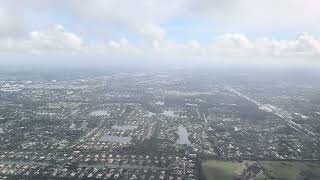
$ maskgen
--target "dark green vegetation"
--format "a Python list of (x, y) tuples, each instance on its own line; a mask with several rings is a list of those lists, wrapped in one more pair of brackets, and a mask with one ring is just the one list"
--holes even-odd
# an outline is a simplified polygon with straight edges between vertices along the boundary
[[(203, 172), (208, 180), (224, 180), (245, 179), (249, 179), (254, 178), (257, 180), (271, 179), (292, 180), (320, 180), (320, 162), (312, 162), (290, 161), (264, 161), (258, 162), (250, 161), (246, 161), (242, 163), (234, 162), (230, 161), (210, 160), (202, 164), (203, 168)], [(257, 164), (257, 169), (251, 168)]]
[(296, 162), (276, 161), (263, 161), (265, 162), (261, 162), (265, 175), (270, 178), (284, 179), (293, 180), (319, 180), (320, 178), (320, 166), (319, 162)]

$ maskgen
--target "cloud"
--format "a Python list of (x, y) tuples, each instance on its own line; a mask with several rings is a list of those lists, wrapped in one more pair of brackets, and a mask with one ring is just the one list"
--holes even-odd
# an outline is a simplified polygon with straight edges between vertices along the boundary
[(75, 33), (67, 31), (62, 25), (54, 24), (56, 25), (50, 25), (40, 29), (31, 31), (27, 37), (19, 38), (14, 38), (8, 37), (0, 40), (0, 54), (13, 55), (18, 55), (29, 54), (41, 56), (42, 55), (77, 55), (98, 56), (115, 59), (129, 59), (133, 57), (137, 58), (146, 59), (180, 60), (189, 59), (198, 60), (202, 59), (207, 60), (212, 60), (216, 58), (227, 57), (253, 57), (257, 58), (262, 57), (267, 57), (272, 58), (276, 57), (309, 58), (320, 58), (320, 40), (312, 35), (304, 33), (300, 35), (294, 40), (277, 40), (264, 37), (253, 40), (251, 40), (244, 35), (239, 33), (229, 33), (223, 34), (217, 37), (207, 45), (202, 44), (196, 40), (184, 42), (178, 42), (174, 40), (167, 39), (161, 36), (152, 41), (152, 45), (150, 46), (144, 44), (134, 43), (124, 37), (117, 40), (111, 40), (103, 42), (93, 42), (84, 41), (82, 37)]
[(167, 0), (142, 0), (138, 1), (126, 0), (84, 0), (80, 3), (76, 0), (68, 0), (67, 5), (71, 11), (79, 17), (106, 23), (123, 23), (134, 29), (137, 27), (153, 24), (158, 26), (175, 18), (184, 19), (184, 20), (193, 19), (197, 21), (205, 21), (209, 27), (215, 27), (222, 30), (235, 31), (242, 29), (281, 29), (310, 30), (314, 30), (320, 27), (319, 21), (320, 17), (320, 2), (316, 0), (251, 0), (178, 0), (173, 1)]
[(256, 53), (262, 55), (276, 57), (319, 57), (320, 55), (320, 40), (317, 38), (309, 34), (303, 34), (299, 35), (296, 40), (274, 40), (266, 38), (259, 39), (256, 43)]
[(130, 43), (125, 37), (122, 38), (118, 40), (112, 40), (108, 42), (105, 43), (95, 44), (90, 45), (89, 48), (88, 54), (98, 55), (109, 58), (122, 60), (123, 59), (127, 59), (139, 56), (141, 57), (145, 56), (142, 54), (144, 54), (141, 48), (137, 47)]
[(30, 43), (34, 52), (39, 53), (53, 52), (62, 53), (70, 53), (81, 52), (85, 48), (82, 41), (80, 37), (73, 33), (67, 32), (63, 26), (61, 25), (51, 25), (45, 29), (38, 30), (30, 32)]
[(265, 37), (254, 40), (249, 40), (245, 35), (239, 34), (226, 34), (218, 37), (211, 47), (212, 52), (226, 56), (233, 56), (256, 57), (289, 57), (293, 58), (298, 57), (303, 57), (307, 58), (318, 57), (320, 56), (320, 40), (312, 35), (310, 34), (303, 33), (293, 40), (278, 40), (272, 39)]
[[(61, 1), (57, 0), (41, 0), (21, 1), (13, 0), (5, 2), (0, 2), (0, 55), (22, 55), (26, 54), (39, 55), (96, 55), (112, 59), (129, 59), (133, 57), (142, 59), (193, 60), (211, 60), (223, 57), (245, 57), (264, 58), (287, 57), (311, 58), (315, 59), (320, 57), (320, 40), (312, 34), (304, 33), (293, 39), (275, 39), (271, 37), (252, 38), (249, 32), (262, 32), (266, 31), (290, 33), (295, 32), (314, 31), (320, 28), (318, 21), (320, 17), (320, 3), (316, 0), (284, 0), (280, 1), (272, 0), (244, 0), (240, 1), (232, 0), (174, 0), (143, 0), (139, 1), (125, 0), (84, 0), (80, 3), (76, 0)], [(201, 23), (201, 27), (206, 29), (207, 37), (206, 43), (200, 40), (184, 38), (182, 40), (166, 31), (168, 26), (174, 24), (179, 26), (180, 31), (194, 24)], [(84, 29), (108, 29), (102, 32), (105, 38), (97, 38), (92, 30), (82, 34), (76, 28), (79, 24)], [(112, 37), (109, 29), (124, 31), (117, 37)], [(42, 16), (47, 17), (38, 23), (34, 20)], [(209, 32), (221, 32), (220, 35), (214, 35)], [(62, 18), (64, 26), (59, 24)], [(188, 33), (192, 33), (191, 29)]]
[(18, 37), (24, 35), (24, 34), (26, 31), (24, 27), (24, 23), (22, 19), (15, 13), (11, 11), (7, 11), (9, 10), (5, 8), (0, 6), (0, 38), (11, 37)]
[[(212, 31), (217, 31), (222, 33), (229, 32), (258, 31), (271, 32), (280, 31), (303, 32), (315, 32), (319, 30), (320, 26), (319, 20), (320, 18), (320, 2), (316, 0), (240, 0), (173, 0), (141, 0), (137, 1), (127, 0), (82, 0), (80, 4), (78, 0), (68, 0), (64, 1), (58, 0), (36, 0), (24, 1), (13, 0), (0, 2), (0, 19), (2, 11), (10, 12), (10, 21), (14, 22), (18, 19), (28, 18), (20, 15), (22, 14), (34, 13), (43, 14), (53, 12), (68, 16), (72, 16), (75, 20), (83, 22), (94, 22), (109, 26), (113, 26), (118, 24), (123, 25), (140, 35), (150, 37), (150, 34), (164, 33), (166, 29), (162, 26), (173, 21), (194, 22), (201, 22), (208, 28), (212, 28)], [(32, 19), (24, 19), (27, 21), (32, 21)], [(58, 14), (51, 14), (52, 17)], [(52, 23), (60, 23), (58, 22), (49, 22)]]
[(156, 40), (160, 40), (164, 39), (165, 35), (165, 31), (159, 26), (152, 24), (148, 24), (143, 26), (137, 27), (138, 31), (139, 34), (143, 36), (142, 37), (148, 40), (152, 40), (150, 41)]
[(258, 30), (262, 31), (273, 30), (310, 31), (319, 29), (320, 27), (319, 21), (320, 17), (320, 2), (317, 0), (263, 0), (222, 0), (189, 0), (186, 6), (185, 11), (189, 16), (199, 20), (200, 19), (204, 19), (209, 24), (218, 25), (218, 29), (222, 31), (225, 30), (230, 31), (251, 30), (249, 31)]
[(126, 38), (122, 38), (118, 40), (111, 40), (107, 42), (98, 43), (94, 43), (84, 42), (80, 36), (75, 33), (70, 32), (65, 29), (62, 25), (57, 24), (53, 24), (40, 29), (34, 30), (29, 33), (28, 36), (21, 38), (13, 38), (9, 37), (0, 39), (0, 55), (35, 55), (40, 57), (50, 55), (56, 56), (63, 55), (65, 56), (76, 55), (94, 56), (97, 55), (105, 57), (111, 57), (120, 59), (129, 57), (133, 55), (136, 56), (141, 54), (140, 48), (133, 46)]
[(84, 0), (80, 3), (76, 0), (71, 0), (67, 2), (67, 6), (73, 14), (85, 20), (97, 22), (103, 25), (107, 25), (111, 26), (115, 24), (123, 25), (140, 35), (140, 36), (146, 40), (157, 40), (162, 39), (165, 35), (165, 31), (160, 25), (176, 15), (179, 11), (184, 0), (177, 0), (173, 1), (167, 0), (143, 0), (138, 2), (130, 0), (107, 0), (109, 1), (101, 0)]
[(77, 15), (83, 18), (87, 18), (93, 20), (101, 21), (104, 23), (108, 22), (123, 23), (129, 24), (130, 26), (134, 26), (140, 24), (145, 24), (160, 23), (166, 20), (172, 16), (177, 12), (181, 5), (181, 3), (184, 1), (178, 0), (174, 2), (167, 0), (143, 0), (138, 2), (129, 0), (107, 0), (109, 1), (101, 0), (84, 0), (80, 3), (76, 0), (69, 0), (66, 5)]
[(77, 34), (71, 33), (66, 31), (63, 26), (59, 25), (51, 25), (43, 29), (31, 31), (26, 37), (16, 38), (8, 37), (0, 40), (0, 53), (5, 54), (36, 54), (40, 55), (57, 54), (71, 54), (84, 51), (86, 49), (83, 44), (81, 38), (76, 35)]
[(242, 34), (232, 33), (229, 33), (218, 36), (216, 39), (209, 48), (212, 53), (217, 54), (224, 56), (248, 56), (254, 51), (255, 45), (254, 43), (249, 40), (246, 36)]

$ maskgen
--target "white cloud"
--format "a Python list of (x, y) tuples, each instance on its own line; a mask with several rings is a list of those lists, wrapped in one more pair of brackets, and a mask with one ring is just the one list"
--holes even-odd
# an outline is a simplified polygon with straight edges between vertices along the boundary
[[(311, 34), (302, 34), (295, 39), (288, 40), (274, 39), (270, 37), (251, 39), (240, 33), (223, 33), (226, 32), (240, 32), (246, 29), (254, 31), (267, 30), (289, 32), (315, 30), (320, 29), (320, 10), (320, 2), (316, 0), (284, 0), (280, 1), (272, 0), (244, 0), (240, 1), (230, 0), (174, 0), (143, 0), (139, 1), (125, 0), (84, 0), (80, 3), (76, 0), (60, 1), (46, 0), (42, 1), (38, 0), (24, 1), (20, 3), (15, 0), (4, 3), (0, 2), (0, 54), (35, 54), (39, 55), (56, 54), (72, 54), (97, 55), (105, 57), (122, 58), (128, 59), (132, 57), (138, 57), (142, 59), (166, 59), (170, 60), (181, 59), (212, 59), (222, 57), (287, 57), (320, 58), (320, 40)], [(38, 15), (36, 10), (41, 10), (42, 13), (51, 12), (60, 12), (64, 15), (72, 17), (76, 19), (76, 23), (91, 22), (99, 28), (105, 29), (119, 25), (127, 31), (140, 36), (134, 40), (124, 34), (122, 39), (109, 37), (106, 33), (107, 40), (92, 40), (90, 35), (83, 36), (78, 33), (69, 31), (61, 25), (46, 26), (43, 22), (35, 26), (40, 28), (35, 28), (30, 25), (37, 24), (28, 15), (32, 11), (32, 15)], [(204, 24), (203, 28), (211, 29), (216, 32), (221, 31), (222, 33), (209, 43), (203, 43), (197, 40), (190, 40), (186, 39), (179, 41), (173, 36), (168, 36), (165, 27), (170, 25), (170, 21), (182, 22), (180, 28), (183, 32), (183, 23), (194, 22), (200, 22)], [(69, 22), (64, 25), (74, 27), (74, 22)], [(48, 13), (48, 17), (58, 15)], [(208, 33), (207, 38), (213, 37)]]
[(0, 54), (15, 54), (19, 55), (23, 54), (46, 55), (68, 55), (72, 54), (89, 55), (98, 55), (104, 57), (110, 57), (120, 59), (130, 59), (130, 57), (138, 57), (142, 59), (155, 59), (178, 60), (191, 59), (198, 60), (203, 59), (208, 60), (223, 57), (283, 57), (320, 58), (320, 40), (309, 34), (302, 34), (293, 40), (278, 40), (266, 38), (259, 38), (255, 40), (248, 39), (244, 34), (230, 33), (220, 35), (207, 45), (202, 44), (195, 40), (184, 42), (179, 42), (164, 38), (152, 41), (151, 47), (144, 44), (134, 44), (124, 37), (118, 40), (112, 40), (105, 42), (97, 42), (91, 43), (82, 40), (80, 36), (75, 33), (70, 32), (60, 25), (52, 25), (37, 30), (31, 31), (27, 37), (21, 38), (2, 38), (0, 41)]
[(250, 41), (247, 37), (242, 34), (231, 33), (227, 33), (220, 36), (215, 40), (210, 48), (209, 48), (211, 52), (217, 54), (225, 56), (247, 56), (251, 54), (255, 47), (254, 43)]
[(77, 36), (77, 35), (73, 33), (67, 32), (66, 31), (63, 26), (59, 25), (52, 25), (42, 30), (32, 31), (30, 34), (30, 42), (32, 45), (32, 49), (36, 52), (40, 53), (47, 52), (68, 53), (73, 53), (80, 52), (85, 49), (84, 48), (81, 38)]
[(102, 24), (111, 26), (114, 24), (118, 24), (127, 26), (130, 30), (135, 32), (142, 36), (145, 40), (156, 40), (163, 39), (165, 33), (165, 29), (161, 28), (160, 24), (165, 22), (177, 14), (180, 10), (181, 6), (185, 0), (177, 0), (173, 1), (169, 0), (143, 0), (138, 2), (130, 0), (84, 0), (80, 3), (76, 0), (71, 0), (66, 4), (72, 12), (81, 18), (88, 20), (97, 22)]
[(250, 40), (243, 35), (239, 34), (226, 34), (214, 42), (213, 49), (218, 53), (222, 53), (226, 56), (234, 55), (238, 56), (259, 57), (320, 57), (320, 40), (313, 36), (309, 34), (303, 34), (299, 35), (296, 39), (292, 40), (278, 40), (266, 38), (266, 37), (255, 40)]
[(221, 35), (214, 40), (208, 45), (201, 45), (199, 42), (195, 41), (183, 43), (178, 43), (172, 40), (163, 41), (158, 47), (157, 53), (162, 55), (170, 59), (184, 59), (188, 58), (201, 59), (212, 59), (220, 57), (232, 57), (234, 58), (239, 57), (272, 58), (276, 57), (280, 58), (284, 57), (295, 58), (320, 58), (320, 39), (317, 38), (309, 34), (302, 34), (293, 40), (278, 40), (266, 38), (259, 38), (255, 40), (250, 40), (244, 34), (230, 33)]
[(21, 36), (25, 33), (24, 22), (20, 19), (16, 13), (12, 12), (5, 8), (0, 6), (0, 38), (9, 37), (17, 37)]
[(106, 43), (97, 44), (93, 44), (89, 46), (89, 50), (88, 54), (99, 55), (103, 56), (104, 57), (120, 59), (127, 59), (131, 56), (132, 57), (141, 56), (142, 58), (143, 54), (142, 49), (133, 45), (126, 38), (122, 38), (118, 40), (112, 40)]
[[(58, 0), (36, 0), (24, 1), (13, 0), (0, 2), (0, 23), (1, 21), (1, 11), (5, 10), (11, 12), (10, 21), (14, 22), (19, 19), (27, 18), (20, 15), (37, 12), (41, 13), (53, 12), (70, 16), (73, 15), (75, 19), (82, 21), (92, 21), (111, 26), (118, 24), (127, 26), (130, 30), (150, 37), (150, 35), (157, 37), (166, 32), (162, 25), (174, 20), (180, 20), (188, 23), (190, 19), (196, 22), (200, 22), (209, 28), (222, 33), (227, 32), (260, 31), (275, 32), (273, 31), (314, 32), (320, 30), (320, 25), (319, 21), (320, 17), (320, 0), (220, 0), (141, 0), (137, 1), (127, 0), (83, 0), (80, 2), (77, 0), (68, 0), (64, 1)], [(32, 19), (27, 19), (27, 21), (32, 21)], [(50, 22), (54, 24), (60, 22)], [(52, 17), (57, 14), (51, 14)]]
[(256, 53), (261, 55), (279, 57), (319, 57), (320, 55), (320, 40), (313, 36), (309, 34), (301, 34), (301, 35), (296, 38), (298, 39), (292, 40), (275, 40), (264, 38), (261, 39), (256, 42)]
[(141, 0), (137, 1), (127, 0), (84, 0), (80, 3), (76, 0), (69, 0), (67, 4), (70, 9), (77, 15), (81, 17), (106, 23), (123, 23), (134, 29), (137, 27), (153, 25), (158, 26), (176, 17), (187, 20), (191, 18), (196, 20), (205, 21), (209, 27), (215, 27), (222, 30), (235, 31), (242, 29), (283, 29), (288, 30), (292, 29), (299, 30), (314, 30), (320, 28), (319, 20), (320, 18), (320, 4), (319, 0), (233, 0), (153, 0)]
[(255, 30), (266, 31), (270, 30), (301, 31), (310, 31), (319, 29), (320, 27), (319, 21), (320, 17), (320, 0), (243, 0), (200, 0), (202, 1), (194, 0), (188, 0), (187, 7), (185, 11), (190, 17), (204, 19), (208, 24), (213, 23), (221, 31), (225, 30), (230, 31)]
[(129, 0), (84, 0), (80, 3), (76, 0), (68, 0), (67, 3), (68, 7), (75, 13), (81, 17), (84, 18), (92, 19), (106, 23), (113, 23), (111, 22), (120, 23), (124, 23), (128, 24), (133, 27), (137, 25), (158, 23), (162, 22), (166, 20), (175, 14), (181, 6), (182, 0), (171, 1), (169, 0), (143, 0), (138, 2)]
[(153, 24), (148, 24), (146, 25), (142, 25), (144, 26), (137, 27), (138, 31), (139, 34), (143, 36), (142, 37), (148, 40), (152, 40), (150, 41), (156, 40), (160, 40), (164, 39), (165, 35), (165, 31), (159, 26), (157, 26)]
[(15, 38), (7, 37), (0, 40), (0, 53), (5, 54), (24, 54), (22, 53), (31, 54), (40, 54), (38, 55), (47, 54), (71, 54), (81, 52), (85, 50), (85, 48), (80, 37), (79, 38), (76, 34), (65, 31), (64, 27), (60, 25), (52, 25), (44, 29), (36, 30), (29, 33), (28, 37)]

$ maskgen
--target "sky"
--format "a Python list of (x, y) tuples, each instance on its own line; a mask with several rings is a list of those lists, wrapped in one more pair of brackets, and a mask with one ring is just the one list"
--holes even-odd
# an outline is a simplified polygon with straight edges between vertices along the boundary
[(210, 62), (223, 63), (279, 63), (288, 64), (293, 63), (320, 62), (320, 0), (314, 0), (133, 0), (11, 0), (0, 0), (0, 60), (23, 59), (27, 60), (36, 59), (43, 61), (49, 61), (77, 59), (88, 62), (97, 59), (104, 62), (154, 62), (201, 63), (205, 64)]

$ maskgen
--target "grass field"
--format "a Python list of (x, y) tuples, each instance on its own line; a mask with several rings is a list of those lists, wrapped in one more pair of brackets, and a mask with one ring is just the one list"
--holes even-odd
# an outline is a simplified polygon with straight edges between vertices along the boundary
[(278, 161), (262, 161), (264, 162), (260, 162), (264, 170), (264, 172), (269, 178), (273, 178), (291, 180), (306, 180), (304, 179), (311, 180), (320, 180), (320, 164), (313, 163), (309, 162), (298, 162)]
[[(261, 161), (259, 162), (263, 169), (263, 173), (261, 173), (254, 179), (257, 180), (275, 179), (288, 180), (320, 180), (320, 163), (307, 162), (289, 161)], [(240, 174), (241, 174), (245, 167), (244, 163), (237, 163), (229, 161), (210, 160), (203, 163), (203, 172), (208, 180), (232, 180)]]
[(203, 163), (203, 171), (208, 180), (233, 180), (237, 175), (241, 174), (244, 168), (245, 167), (243, 163), (235, 163), (228, 161), (211, 160)]

